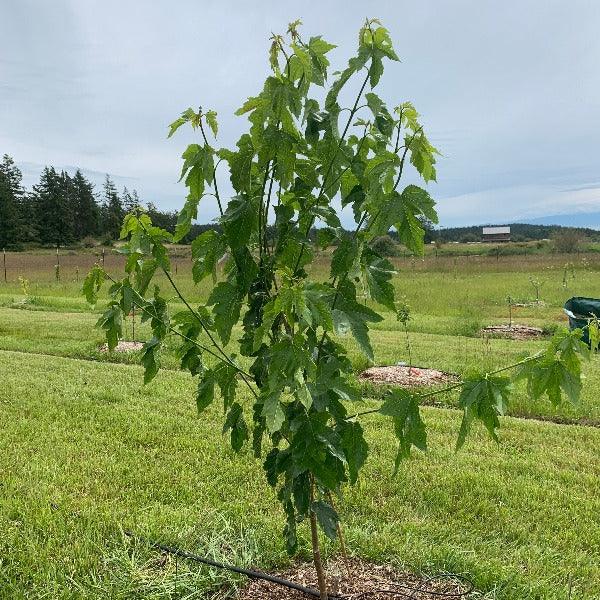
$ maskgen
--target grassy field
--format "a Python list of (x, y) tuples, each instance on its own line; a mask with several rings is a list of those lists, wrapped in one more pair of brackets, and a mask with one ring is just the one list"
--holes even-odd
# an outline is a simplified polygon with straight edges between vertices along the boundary
[[(235, 456), (217, 434), (221, 418), (216, 408), (199, 420), (194, 413), (192, 380), (179, 370), (172, 347), (162, 356), (163, 371), (153, 383), (145, 387), (135, 354), (108, 355), (97, 350), (102, 338), (94, 326), (103, 302), (92, 311), (79, 295), (84, 272), (99, 257), (89, 252), (61, 257), (61, 282), (55, 281), (52, 253), (9, 254), (8, 282), (0, 287), (0, 598), (193, 598), (240, 581), (189, 564), (165, 562), (141, 544), (134, 545), (122, 534), (125, 528), (239, 564), (270, 568), (287, 563), (280, 534), (284, 518), (257, 462), (249, 455)], [(600, 599), (600, 427), (600, 381), (600, 357), (585, 365), (584, 392), (580, 406), (551, 407), (547, 401), (532, 401), (518, 388), (511, 415), (569, 421), (569, 425), (505, 417), (499, 447), (478, 430), (460, 454), (453, 451), (460, 415), (449, 408), (424, 408), (430, 434), (430, 451), (402, 465), (398, 476), (393, 479), (394, 436), (377, 416), (369, 417), (367, 428), (372, 454), (359, 485), (345, 491), (344, 514), (350, 547), (356, 555), (430, 573), (445, 570), (469, 574), (485, 599), (567, 599), (570, 584), (572, 600)], [(576, 256), (437, 257), (397, 259), (396, 287), (412, 307), (410, 334), (414, 363), (462, 374), (475, 366), (498, 367), (543, 347), (544, 341), (487, 340), (478, 335), (481, 326), (508, 321), (506, 295), (527, 303), (536, 295), (529, 278), (540, 280), (543, 304), (515, 309), (515, 321), (551, 330), (564, 323), (561, 305), (572, 295), (600, 297), (600, 255)], [(408, 360), (404, 331), (389, 312), (371, 334), (378, 364)], [(205, 300), (211, 281), (195, 289), (189, 283), (189, 255), (177, 250), (178, 282), (193, 301)], [(117, 274), (122, 258), (107, 252), (106, 266)], [(365, 403), (375, 406), (380, 390), (365, 386)], [(325, 277), (328, 257), (323, 257), (314, 276)], [(356, 370), (367, 366), (352, 348)], [(308, 531), (303, 531), (303, 551), (308, 558)], [(437, 397), (451, 408), (455, 397)], [(137, 323), (137, 336), (143, 340), (145, 329)]]

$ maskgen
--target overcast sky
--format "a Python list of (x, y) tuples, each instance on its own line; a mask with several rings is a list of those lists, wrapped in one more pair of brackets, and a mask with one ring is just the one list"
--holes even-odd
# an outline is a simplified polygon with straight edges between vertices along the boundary
[[(375, 2), (335, 1), (274, 2), (184, 1), (0, 0), (0, 152), (12, 155), (23, 171), (27, 187), (35, 182), (43, 165), (72, 169), (77, 165), (98, 183), (109, 172), (120, 185), (137, 188), (142, 198), (166, 209), (180, 208), (186, 190), (177, 181), (181, 152), (192, 139), (190, 134), (166, 140), (167, 125), (186, 107), (199, 105), (217, 110), (221, 128), (220, 145), (232, 145), (246, 126), (245, 118), (232, 116), (244, 99), (258, 91), (268, 71), (266, 56), (270, 32), (284, 32), (288, 22), (301, 17), (305, 36), (321, 34), (339, 47), (330, 54), (334, 65), (341, 68), (356, 47), (356, 33), (366, 15), (380, 18), (390, 30), (402, 62), (388, 66), (378, 93), (391, 105), (412, 99), (432, 140), (443, 154), (438, 166), (438, 182), (429, 189), (438, 202), (442, 226), (520, 220), (559, 213), (600, 211), (600, 0), (436, 0)], [(206, 199), (199, 220), (208, 222), (215, 214), (212, 203)]]

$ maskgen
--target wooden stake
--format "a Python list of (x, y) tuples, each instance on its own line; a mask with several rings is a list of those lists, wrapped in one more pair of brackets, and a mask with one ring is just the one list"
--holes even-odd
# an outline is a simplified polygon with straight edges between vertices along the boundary
[(6, 250), (4, 247), (3, 251), (3, 255), (4, 271), (4, 282), (7, 283), (7, 275), (6, 256)]

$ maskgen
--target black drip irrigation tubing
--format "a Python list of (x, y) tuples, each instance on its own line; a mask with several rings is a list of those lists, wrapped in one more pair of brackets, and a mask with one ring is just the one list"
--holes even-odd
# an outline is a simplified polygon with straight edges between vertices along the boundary
[[(416, 598), (415, 594), (422, 593), (439, 598), (455, 599), (464, 598), (474, 591), (474, 585), (470, 580), (462, 576), (446, 573), (427, 578), (415, 588), (404, 584), (390, 584), (394, 589), (378, 589), (354, 594), (350, 596), (327, 593), (330, 600), (346, 600), (350, 598), (357, 600), (376, 593), (403, 596), (408, 599)], [(309, 596), (319, 598), (321, 593), (317, 589), (303, 586), (294, 582), (261, 572), (221, 563), (205, 557), (200, 556), (174, 546), (170, 546), (155, 542), (136, 535), (129, 531), (124, 531), (127, 536), (147, 544), (153, 548), (172, 555), (188, 559), (212, 567), (225, 570), (244, 575), (252, 579), (261, 579), (301, 592)], [(423, 584), (440, 579), (453, 579), (459, 581), (467, 586), (466, 591), (454, 592), (430, 591), (422, 589)]]

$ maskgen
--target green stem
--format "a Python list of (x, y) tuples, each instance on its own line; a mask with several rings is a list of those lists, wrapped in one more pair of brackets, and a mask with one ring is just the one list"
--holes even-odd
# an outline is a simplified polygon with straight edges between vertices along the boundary
[[(193, 308), (182, 294), (169, 272), (165, 267), (161, 265), (161, 270), (167, 278), (174, 291), (192, 315), (198, 322), (210, 340), (213, 346), (228, 364), (237, 370), (241, 374), (242, 378), (251, 391), (254, 391), (247, 379), (247, 375), (238, 367), (226, 353), (216, 340), (199, 314)], [(138, 218), (138, 222), (140, 226), (146, 234), (148, 233), (144, 225)]]
[[(168, 331), (193, 344), (204, 352), (209, 354), (221, 362), (226, 362), (223, 358), (207, 347), (201, 344), (195, 340), (187, 336), (176, 329), (172, 326), (156, 316), (156, 314), (150, 311), (142, 304), (133, 300), (132, 304), (138, 307), (145, 314), (160, 321)], [(251, 378), (252, 376), (248, 373), (235, 365), (232, 365), (240, 375)], [(107, 278), (112, 282), (117, 284), (117, 281), (109, 274), (105, 272)], [(251, 391), (257, 396), (253, 389)]]
[[(351, 124), (353, 118), (358, 109), (359, 102), (363, 92), (369, 79), (369, 72), (368, 72), (359, 91), (342, 134), (338, 142), (335, 153), (330, 162), (327, 170), (324, 176), (320, 190), (313, 206), (316, 206), (322, 197), (324, 192), (327, 180), (340, 149)], [(296, 274), (298, 268), (306, 246), (306, 241), (303, 241), (301, 247), (295, 266), (293, 270), (293, 274)], [(305, 233), (305, 237), (307, 239), (316, 217), (314, 215), (310, 220)]]
[[(217, 199), (220, 215), (223, 216), (223, 211), (219, 193), (216, 177), (216, 169), (220, 161), (219, 160), (213, 169), (213, 180), (215, 191), (215, 198)], [(206, 145), (209, 146), (206, 134), (205, 133), (202, 122), (202, 119), (199, 119), (199, 124), (202, 136)]]

